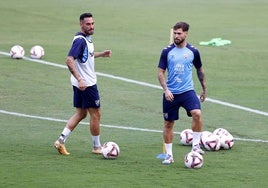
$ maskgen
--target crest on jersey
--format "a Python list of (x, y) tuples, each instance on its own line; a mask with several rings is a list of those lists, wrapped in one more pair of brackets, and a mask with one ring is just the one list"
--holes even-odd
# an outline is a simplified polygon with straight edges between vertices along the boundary
[(190, 54), (186, 53), (183, 55), (186, 60), (189, 56), (189, 55)]

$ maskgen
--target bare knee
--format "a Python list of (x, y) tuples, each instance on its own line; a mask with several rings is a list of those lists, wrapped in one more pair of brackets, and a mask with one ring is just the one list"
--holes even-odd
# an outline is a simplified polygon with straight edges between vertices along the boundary
[(167, 130), (173, 129), (174, 123), (174, 121), (165, 121), (164, 124), (164, 129), (168, 129)]
[(197, 121), (201, 120), (201, 110), (192, 110), (191, 113), (193, 120), (197, 120)]
[(192, 118), (192, 130), (196, 132), (200, 132), (202, 129), (202, 121), (201, 114), (201, 110), (193, 110), (192, 112), (191, 110)]
[(94, 113), (93, 114), (93, 118), (97, 120), (100, 120), (101, 116), (101, 112), (98, 110)]
[(91, 121), (95, 121), (93, 122), (97, 121), (100, 121), (101, 116), (101, 112), (100, 109), (90, 109), (89, 112)]
[(87, 111), (82, 109), (78, 109), (77, 112), (77, 114), (81, 120), (86, 118), (87, 114)]

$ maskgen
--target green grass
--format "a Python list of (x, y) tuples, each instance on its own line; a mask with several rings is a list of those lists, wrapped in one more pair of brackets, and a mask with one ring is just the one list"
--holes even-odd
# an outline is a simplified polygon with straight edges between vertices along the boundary
[[(87, 119), (71, 134), (66, 144), (71, 156), (59, 156), (52, 146), (66, 123), (0, 113), (1, 136), (0, 141), (1, 160), (0, 165), (0, 187), (154, 187), (267, 187), (266, 177), (268, 172), (267, 116), (261, 115), (208, 102), (202, 103), (204, 128), (202, 129), (212, 131), (220, 126), (230, 131), (237, 139), (234, 148), (228, 151), (206, 152), (204, 158), (205, 162), (202, 168), (197, 170), (186, 169), (183, 164), (183, 157), (191, 148), (179, 145), (178, 134), (175, 135), (174, 146), (175, 165), (163, 166), (156, 155), (162, 152), (162, 133), (138, 131), (105, 127), (109, 125), (140, 128), (162, 131), (161, 90), (99, 76), (98, 85), (102, 101), (102, 142), (112, 140), (120, 144), (121, 156), (115, 160), (105, 160), (90, 153), (92, 143), (88, 132)], [(188, 21), (191, 25), (188, 40), (200, 50), (207, 77), (209, 92), (207, 97), (262, 111), (268, 112), (267, 60), (268, 56), (266, 40), (268, 33), (267, 11), (268, 3), (263, 0), (251, 1), (247, 0), (225, 1), (184, 1), (166, 0), (130, 1), (102, 0), (85, 2), (81, 0), (72, 1), (66, 0), (51, 1), (11, 0), (0, 2), (1, 19), (0, 42), (0, 52), (8, 52), (15, 43), (24, 46), (28, 57), (31, 46), (38, 44), (43, 46), (46, 54), (44, 60), (64, 65), (73, 35), (79, 30), (78, 17), (82, 12), (90, 11), (94, 14), (96, 25), (94, 39), (96, 51), (108, 48), (114, 52), (111, 59), (96, 59), (96, 71), (158, 85), (157, 76), (157, 65), (161, 49), (168, 44), (170, 27), (180, 20)], [(36, 116), (67, 120), (75, 111), (72, 107), (72, 91), (69, 80), (69, 70), (23, 60), (13, 60), (6, 56), (0, 55), (0, 110)], [(215, 37), (221, 37), (232, 41), (231, 45), (222, 47), (198, 46), (199, 41), (206, 41)], [(190, 127), (191, 119), (187, 118), (182, 109), (180, 115), (181, 119), (176, 124), (176, 133)], [(259, 139), (266, 142), (242, 141), (245, 139)], [(196, 80), (196, 91), (200, 92), (200, 85)]]

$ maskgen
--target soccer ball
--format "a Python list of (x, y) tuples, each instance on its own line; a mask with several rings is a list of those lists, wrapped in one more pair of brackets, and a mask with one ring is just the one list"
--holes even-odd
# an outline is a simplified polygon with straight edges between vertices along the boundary
[(220, 144), (223, 149), (231, 149), (233, 147), (234, 143), (234, 139), (232, 135), (230, 134), (226, 135), (222, 135), (220, 138)]
[(213, 133), (214, 134), (220, 136), (224, 134), (229, 134), (229, 133), (226, 129), (222, 128), (218, 128), (214, 130)]
[(104, 144), (102, 148), (102, 156), (106, 159), (115, 159), (119, 156), (120, 152), (119, 146), (114, 142), (110, 141), (105, 143)]
[(19, 45), (16, 45), (12, 47), (10, 51), (10, 54), (11, 58), (15, 59), (19, 59), (23, 58), (23, 57), (25, 53), (24, 49), (23, 47)]
[(41, 59), (45, 54), (44, 50), (42, 46), (36, 45), (37, 46), (33, 46), (30, 51), (30, 57), (34, 59)]
[(207, 137), (202, 138), (203, 145), (205, 149), (212, 151), (216, 151), (220, 149), (220, 141), (219, 136), (218, 136), (214, 134), (210, 134), (206, 136)]
[(191, 145), (192, 143), (193, 135), (193, 131), (190, 129), (187, 129), (183, 130), (180, 134), (180, 143), (184, 145)]
[(204, 147), (204, 144), (205, 140), (208, 136), (212, 134), (212, 132), (208, 131), (203, 131), (200, 136), (200, 146), (203, 147)]
[(233, 147), (234, 143), (234, 139), (232, 135), (227, 130), (223, 128), (218, 128), (212, 133), (218, 135), (219, 137), (220, 143), (220, 147), (224, 149), (231, 149)]
[(184, 163), (187, 168), (201, 168), (203, 164), (204, 160), (202, 156), (202, 155), (197, 152), (193, 151), (189, 152), (189, 153), (185, 155), (184, 159)]

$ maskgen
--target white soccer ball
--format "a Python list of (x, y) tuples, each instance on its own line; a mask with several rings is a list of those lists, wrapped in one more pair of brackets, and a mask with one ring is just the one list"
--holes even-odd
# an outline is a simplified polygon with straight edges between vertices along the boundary
[(230, 133), (228, 134), (224, 135), (226, 134), (221, 135), (220, 140), (220, 144), (221, 148), (225, 149), (228, 150), (226, 149), (230, 149), (232, 148), (234, 144), (234, 139), (233, 137)]
[(202, 133), (201, 131), (200, 140), (200, 146), (203, 147), (204, 147), (204, 143), (206, 138), (213, 133), (209, 131), (203, 131)]
[(120, 152), (120, 148), (119, 147), (115, 142), (110, 141), (105, 143), (104, 142), (102, 149), (102, 156), (106, 159), (115, 159), (119, 156)]
[(197, 152), (193, 151), (189, 152), (189, 153), (185, 155), (184, 159), (184, 163), (187, 168), (201, 168), (203, 164), (204, 160), (202, 155)]
[(223, 128), (218, 128), (214, 130), (213, 134), (214, 134), (219, 136), (220, 144), (221, 148), (225, 149), (229, 149), (233, 147), (234, 143), (234, 139), (230, 132), (227, 130)]
[(30, 57), (34, 59), (41, 59), (45, 54), (44, 50), (42, 46), (36, 45), (37, 46), (33, 46), (30, 51)]
[(213, 133), (214, 134), (220, 136), (223, 134), (229, 134), (229, 133), (226, 129), (222, 128), (218, 128), (214, 130)]
[(193, 133), (194, 132), (190, 129), (187, 129), (183, 130), (180, 134), (180, 143), (184, 145), (192, 145)]
[(205, 137), (204, 137), (202, 141), (203, 143), (204, 148), (210, 151), (218, 151), (220, 148), (220, 141), (219, 136), (218, 136), (214, 134), (210, 134), (208, 135)]
[(25, 53), (24, 49), (23, 47), (19, 45), (16, 45), (12, 47), (10, 51), (10, 54), (11, 58), (15, 59), (19, 59), (23, 58), (23, 57)]

